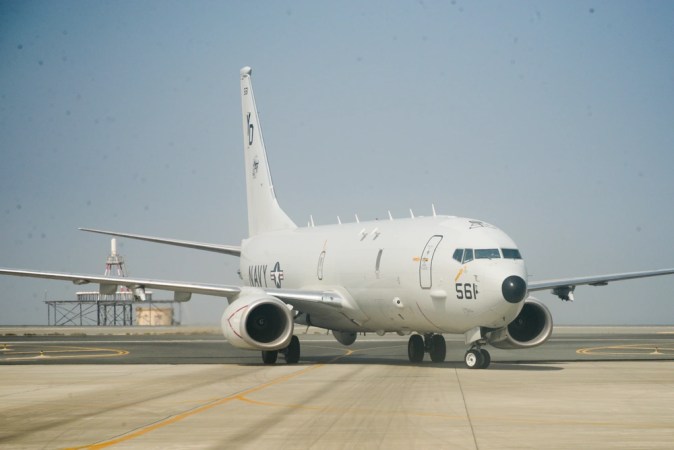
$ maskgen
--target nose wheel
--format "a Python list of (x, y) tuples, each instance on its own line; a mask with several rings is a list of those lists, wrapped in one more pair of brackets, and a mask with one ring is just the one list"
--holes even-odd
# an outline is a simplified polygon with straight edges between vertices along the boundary
[(487, 350), (478, 348), (477, 347), (471, 349), (466, 352), (464, 359), (466, 366), (470, 369), (486, 369), (490, 365), (491, 359), (489, 352)]

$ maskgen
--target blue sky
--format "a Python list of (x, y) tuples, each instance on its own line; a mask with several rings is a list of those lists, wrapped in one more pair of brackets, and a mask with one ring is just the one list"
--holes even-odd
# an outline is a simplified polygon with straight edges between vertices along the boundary
[[(332, 223), (357, 213), (362, 220), (408, 213), (429, 214), (432, 202), (440, 213), (474, 217), (494, 223), (512, 236), (522, 249), (532, 280), (674, 267), (674, 120), (674, 5), (670, 2), (455, 2), (340, 2), (0, 1), (0, 266), (102, 274), (110, 243), (106, 238), (76, 231), (84, 226), (236, 245), (247, 233), (238, 70), (249, 64), (280, 204), (296, 222)], [(668, 324), (674, 322), (674, 276), (576, 289), (576, 302), (566, 305), (547, 293), (537, 296), (549, 305), (557, 324)], [(238, 259), (124, 240), (119, 246), (132, 276), (237, 284)], [(72, 299), (77, 288), (67, 283), (0, 277), (0, 324), (40, 324), (48, 321), (44, 299)], [(183, 308), (183, 322), (217, 324), (225, 300), (198, 296)]]

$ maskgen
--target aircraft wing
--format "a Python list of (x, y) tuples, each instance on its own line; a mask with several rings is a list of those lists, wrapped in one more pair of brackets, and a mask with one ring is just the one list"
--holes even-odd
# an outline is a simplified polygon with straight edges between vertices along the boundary
[[(231, 300), (236, 298), (243, 290), (239, 286), (143, 279), (127, 277), (109, 277), (97, 275), (36, 271), (0, 268), (0, 275), (8, 275), (24, 277), (70, 281), (76, 285), (99, 284), (99, 290), (101, 294), (115, 294), (119, 286), (124, 286), (130, 289), (137, 298), (145, 300), (145, 289), (154, 289), (174, 291), (174, 301), (188, 301), (193, 293), (214, 296), (225, 297)], [(309, 314), (336, 314), (343, 306), (341, 295), (330, 291), (320, 291), (277, 289), (266, 289), (265, 293), (292, 305), (298, 311)]]
[(292, 305), (294, 309), (307, 314), (329, 314), (337, 312), (341, 309), (346, 306), (341, 296), (337, 293), (330, 291), (288, 290), (290, 289), (265, 289), (266, 293)]
[(77, 285), (84, 285), (92, 283), (100, 284), (100, 294), (114, 294), (119, 286), (124, 286), (128, 288), (139, 298), (143, 300), (145, 296), (145, 289), (156, 289), (173, 291), (175, 301), (188, 301), (193, 293), (232, 298), (237, 296), (241, 290), (240, 287), (234, 286), (220, 285), (199, 283), (166, 281), (125, 277), (113, 277), (53, 272), (32, 271), (0, 268), (0, 274), (27, 277), (70, 281)]
[(211, 244), (191, 241), (171, 239), (134, 234), (84, 228), (79, 228), (79, 230), (89, 232), (101, 234), (128, 238), (172, 245), (195, 249), (227, 254), (235, 256), (240, 256), (242, 247), (229, 245)]
[(541, 281), (537, 282), (528, 282), (528, 292), (547, 290), (551, 289), (553, 294), (557, 295), (561, 299), (567, 301), (573, 301), (573, 292), (578, 285), (604, 286), (610, 282), (624, 280), (651, 277), (672, 274), (674, 274), (674, 268), (663, 269), (648, 271), (634, 272), (594, 276), (563, 279)]

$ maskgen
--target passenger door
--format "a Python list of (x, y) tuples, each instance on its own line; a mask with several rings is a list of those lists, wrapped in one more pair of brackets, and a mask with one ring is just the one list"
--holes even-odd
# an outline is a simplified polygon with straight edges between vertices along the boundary
[(419, 261), (419, 273), (420, 285), (422, 289), (430, 289), (432, 286), (432, 267), (433, 257), (438, 245), (443, 238), (441, 235), (435, 235), (430, 238), (424, 248)]

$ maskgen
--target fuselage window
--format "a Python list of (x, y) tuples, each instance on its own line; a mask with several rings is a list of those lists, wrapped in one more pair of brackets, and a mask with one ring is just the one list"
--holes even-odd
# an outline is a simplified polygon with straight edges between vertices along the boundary
[(508, 259), (522, 259), (522, 257), (518, 249), (507, 249), (503, 248), (505, 249), (501, 249), (503, 254), (503, 258)]
[(462, 262), (462, 258), (464, 250), (465, 249), (456, 249), (453, 255), (453, 259), (459, 262), (460, 263)]
[(476, 249), (475, 252), (475, 259), (498, 259), (501, 257), (500, 254), (499, 249)]

